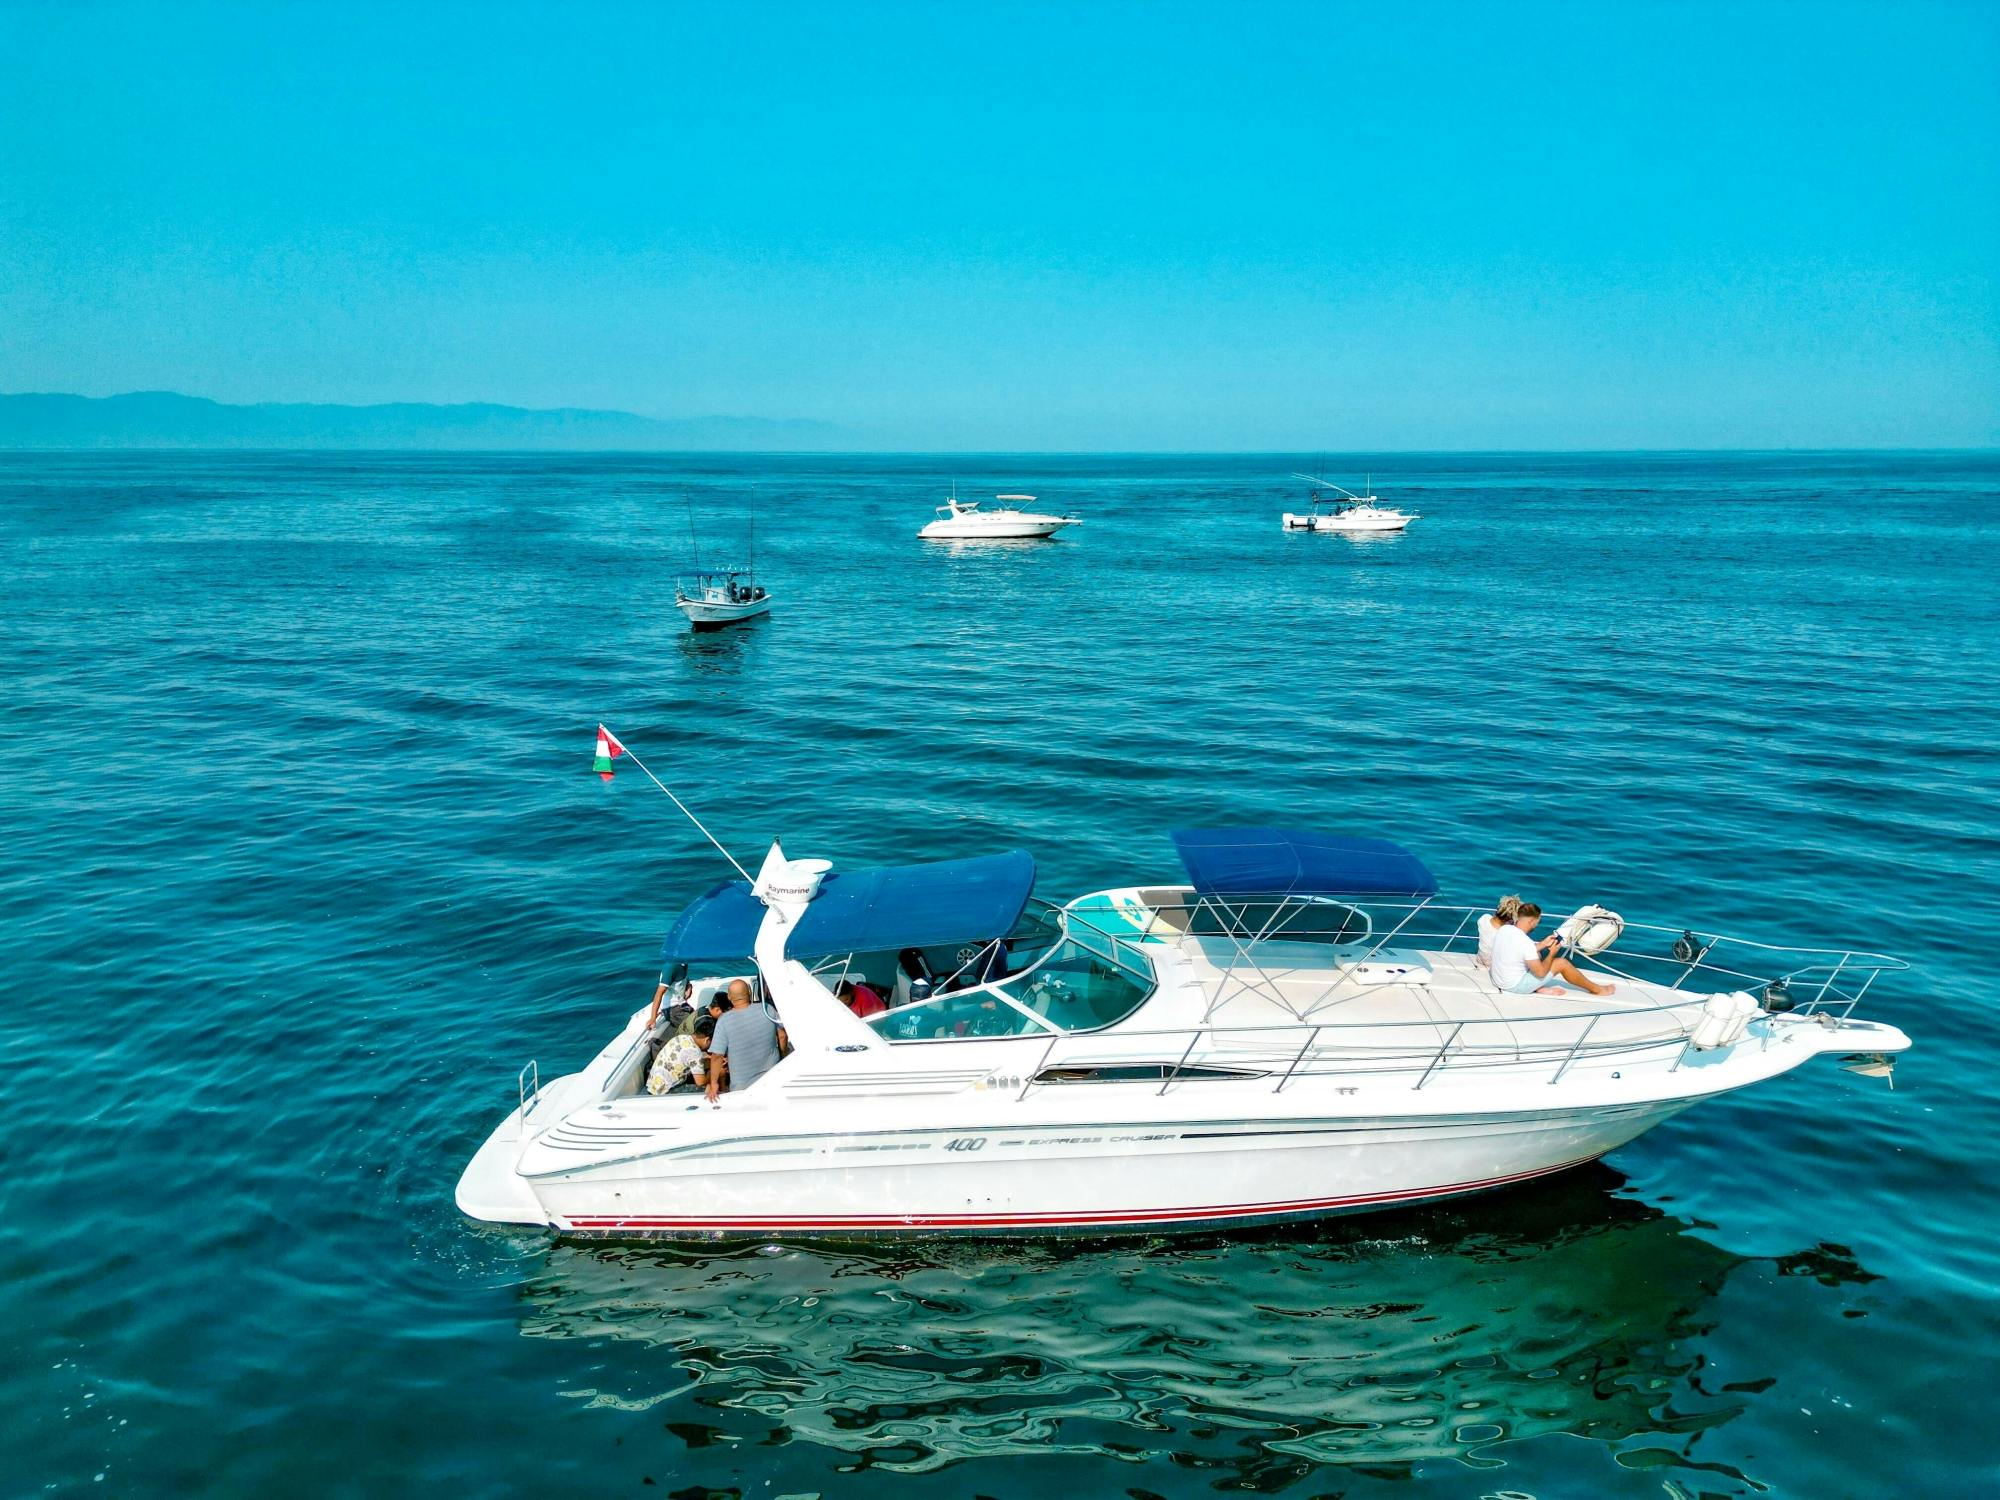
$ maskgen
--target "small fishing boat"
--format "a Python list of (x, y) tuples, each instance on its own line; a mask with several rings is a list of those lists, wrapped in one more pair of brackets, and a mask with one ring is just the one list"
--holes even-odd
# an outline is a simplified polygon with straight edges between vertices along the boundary
[[(664, 940), (665, 985), (704, 1001), (733, 973), (761, 991), (793, 1050), (751, 1083), (716, 1099), (647, 1089), (649, 1062), (667, 1027), (641, 1007), (582, 1069), (544, 1083), (534, 1062), (520, 1071), (517, 1102), (463, 1171), (455, 1201), (474, 1218), (598, 1236), (890, 1235), (1207, 1229), (1423, 1203), (1541, 1177), (1602, 1157), (1690, 1107), (1774, 1080), (1821, 1055), (1879, 1075), (1911, 1042), (1898, 1028), (1852, 1014), (1876, 979), (1907, 966), (1857, 949), (1803, 950), (1638, 924), (1586, 906), (1560, 928), (1586, 978), (1618, 981), (1610, 993), (1503, 991), (1476, 957), (1478, 909), (1438, 904), (1436, 880), (1415, 854), (1390, 842), (1267, 827), (1176, 832), (1186, 884), (1135, 882), (1056, 903), (1034, 899), (1035, 861), (1023, 850), (915, 866), (837, 871), (772, 846), (756, 878), (716, 884), (684, 909)], [(865, 1020), (835, 998), (840, 980), (861, 980), (892, 1003)]]
[(1283, 529), (1360, 534), (1400, 532), (1421, 516), (1381, 504), (1372, 493), (1357, 495), (1325, 480), (1300, 474), (1293, 475), (1315, 486), (1308, 512), (1283, 514)]
[(749, 568), (702, 571), (677, 579), (675, 601), (697, 631), (716, 629), (767, 613), (773, 602), (770, 592), (756, 583)]
[(687, 496), (687, 517), (695, 571), (676, 579), (675, 602), (697, 632), (714, 630), (768, 613), (774, 602), (768, 590), (756, 583), (756, 520), (754, 494), (748, 529), (748, 561), (743, 566), (703, 567), (692, 498)]
[(995, 495), (995, 508), (983, 509), (977, 501), (961, 501), (954, 492), (936, 511), (937, 518), (920, 529), (919, 537), (930, 540), (1010, 539), (1043, 539), (1066, 527), (1080, 523), (1081, 517), (1024, 511), (1020, 506), (1034, 503), (1036, 496), (1023, 494)]

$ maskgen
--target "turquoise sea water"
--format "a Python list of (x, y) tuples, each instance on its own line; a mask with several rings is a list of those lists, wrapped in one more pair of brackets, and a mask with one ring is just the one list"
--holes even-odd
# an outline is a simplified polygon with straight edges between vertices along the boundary
[[(2000, 1338), (1994, 933), (2000, 848), (2000, 458), (1958, 455), (1352, 458), (1339, 465), (1425, 517), (1402, 539), (1282, 535), (1295, 458), (901, 459), (100, 454), (0, 456), (0, 910), (5, 1131), (0, 1187), (0, 1442), (8, 1493), (1327, 1496), (1975, 1495), (1992, 1489), (1989, 1370)], [(1872, 1007), (1917, 1037), (1894, 1090), (1823, 1064), (1676, 1120), (1587, 1170), (1451, 1206), (1227, 1238), (662, 1249), (562, 1243), (462, 1222), (449, 1190), (532, 1056), (547, 1074), (579, 1065), (650, 992), (658, 937), (680, 904), (725, 871), (642, 777), (588, 774), (596, 721), (609, 721), (747, 860), (768, 840), (846, 863), (1032, 848), (1048, 895), (1174, 873), (1168, 828), (1264, 820), (1399, 837), (1469, 900), (1519, 888), (1555, 909), (1598, 899), (1635, 918), (1802, 943), (1870, 943), (1918, 960)], [(1059, 543), (987, 550), (919, 545), (913, 534), (949, 477), (966, 493), (1026, 488), (1089, 519)], [(770, 619), (696, 639), (670, 605), (692, 501), (710, 555), (743, 548), (752, 499)]]

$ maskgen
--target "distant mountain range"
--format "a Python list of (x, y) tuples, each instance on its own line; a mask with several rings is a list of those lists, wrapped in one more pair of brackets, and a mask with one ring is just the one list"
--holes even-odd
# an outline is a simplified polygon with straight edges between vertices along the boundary
[(62, 394), (0, 394), (0, 448), (526, 449), (659, 450), (801, 450), (852, 446), (852, 436), (836, 425), (809, 420), (724, 417), (656, 419), (619, 411), (580, 409), (529, 409), (502, 405), (398, 403), (377, 405), (277, 404), (232, 405), (171, 392), (139, 392), (102, 398)]

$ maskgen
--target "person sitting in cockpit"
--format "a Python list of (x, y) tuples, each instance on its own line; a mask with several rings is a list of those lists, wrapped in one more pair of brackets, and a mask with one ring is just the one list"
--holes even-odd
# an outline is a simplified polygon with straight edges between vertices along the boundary
[(713, 1034), (713, 1022), (704, 1014), (689, 1034), (674, 1033), (663, 1041), (648, 1071), (646, 1085), (648, 1093), (657, 1096), (686, 1089), (703, 1087), (708, 1064), (707, 1049)]
[(745, 1090), (781, 1061), (786, 1045), (785, 1033), (762, 1003), (753, 1004), (753, 991), (748, 981), (737, 979), (731, 981), (728, 989), (730, 1008), (716, 1026), (708, 1052), (706, 1095), (712, 1103), (725, 1085), (733, 1092)]
[(837, 996), (855, 1016), (863, 1019), (884, 1013), (887, 1007), (875, 990), (864, 982), (858, 982), (848, 979), (841, 979), (837, 986)]
[(671, 992), (676, 998), (676, 1009), (685, 1004), (690, 1004), (694, 989), (694, 982), (685, 978), (685, 965), (671, 975), (662, 972), (648, 1015), (645, 1029), (651, 1031), (656, 1025), (667, 997)]
[(698, 1024), (704, 1019), (710, 1021), (710, 1031), (730, 1007), (725, 990), (718, 986), (703, 1004), (692, 1010), (676, 1029), (676, 1035), (692, 1036)]

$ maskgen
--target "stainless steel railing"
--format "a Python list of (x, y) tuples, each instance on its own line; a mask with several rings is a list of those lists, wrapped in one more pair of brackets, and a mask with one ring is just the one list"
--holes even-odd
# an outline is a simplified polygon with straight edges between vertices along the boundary
[[(1193, 896), (1178, 905), (1153, 905), (1162, 921), (1143, 932), (1072, 909), (1065, 912), (1067, 922), (1084, 926), (1111, 944), (1142, 949), (1162, 942), (1177, 947), (1209, 937), (1231, 942), (1244, 969), (1257, 970), (1255, 949), (1262, 943), (1316, 943), (1343, 950), (1328, 990), (1351, 984), (1352, 966), (1396, 947), (1431, 952), (1471, 953), (1477, 946), (1475, 922), (1486, 908), (1418, 903), (1344, 902), (1310, 898), (1219, 902)], [(1909, 968), (1903, 959), (1857, 949), (1805, 948), (1630, 922), (1612, 948), (1580, 960), (1617, 977), (1697, 994), (1740, 989), (1762, 992), (1781, 984), (1792, 1008), (1805, 1015), (1830, 1010), (1845, 1019), (1880, 975)], [(1691, 957), (1675, 953), (1675, 944), (1691, 939)], [(1354, 919), (1358, 914), (1368, 920), (1358, 936)]]
[[(1684, 1052), (1696, 1020), (1693, 996), (1674, 1005), (1532, 1018), (1528, 1023), (1541, 1030), (1567, 1024), (1568, 1031), (1544, 1041), (1522, 1041), (1511, 1034), (1524, 1020), (1510, 1017), (1374, 1022), (1326, 1022), (1244, 1028), (1211, 1025), (1049, 1037), (1039, 1061), (1020, 1089), (1051, 1083), (1088, 1084), (1093, 1068), (1124, 1069), (1149, 1059), (1162, 1069), (1160, 1093), (1193, 1081), (1203, 1067), (1214, 1067), (1218, 1078), (1266, 1077), (1275, 1093), (1302, 1079), (1365, 1075), (1375, 1080), (1408, 1074), (1413, 1091), (1421, 1090), (1439, 1075), (1481, 1069), (1550, 1070), (1549, 1083), (1558, 1083), (1579, 1061), (1658, 1054), (1663, 1062)], [(1679, 1010), (1669, 1031), (1593, 1043), (1590, 1038), (1603, 1020)], [(1408, 1043), (1381, 1040), (1379, 1033), (1411, 1032)], [(1265, 1050), (1254, 1046), (1257, 1039), (1288, 1043)], [(1363, 1032), (1373, 1034), (1367, 1044), (1353, 1039)], [(1156, 1050), (1132, 1042), (1158, 1041)], [(1500, 1041), (1480, 1040), (1504, 1032)]]
[[(1412, 1090), (1421, 1090), (1441, 1073), (1480, 1068), (1551, 1068), (1548, 1084), (1557, 1084), (1580, 1062), (1656, 1055), (1677, 1065), (1687, 1052), (1701, 1001), (1716, 991), (1753, 990), (1773, 1009), (1846, 1020), (1879, 975), (1909, 968), (1903, 960), (1870, 951), (1791, 947), (1627, 922), (1617, 944), (1581, 962), (1634, 983), (1650, 983), (1671, 991), (1669, 998), (1649, 1005), (1615, 1004), (1553, 1014), (1435, 1019), (1296, 1022), (1253, 1027), (1217, 1025), (1156, 1030), (1124, 1029), (1051, 1038), (1039, 1067), (1023, 1082), (1022, 1093), (1054, 1072), (1067, 1084), (1087, 1082), (1090, 1066), (1131, 1065), (1134, 1040), (1157, 1039), (1163, 1070), (1160, 1092), (1187, 1083), (1205, 1062), (1262, 1072), (1279, 1092), (1298, 1079), (1346, 1074), (1413, 1075)], [(1230, 944), (1230, 971), (1255, 970), (1260, 947), (1285, 943), (1285, 968), (1296, 969), (1298, 943), (1321, 943), (1332, 949), (1324, 992), (1310, 1002), (1314, 1007), (1335, 994), (1363, 961), (1396, 951), (1470, 952), (1477, 946), (1474, 925), (1483, 908), (1432, 904), (1344, 903), (1310, 899), (1210, 903), (1190, 893), (1178, 907), (1153, 906), (1162, 921), (1134, 927), (1095, 913), (1066, 910), (1065, 922), (1086, 927), (1112, 946), (1179, 948), (1217, 937)], [(1650, 1015), (1668, 1023), (1662, 1030), (1592, 1042), (1600, 1025), (1615, 1018), (1627, 1026)], [(1301, 1035), (1302, 1043), (1259, 1053), (1254, 1038)], [(1400, 1031), (1429, 1031), (1433, 1037), (1404, 1046), (1379, 1040)], [(1356, 934), (1355, 913), (1367, 917), (1365, 932)]]

